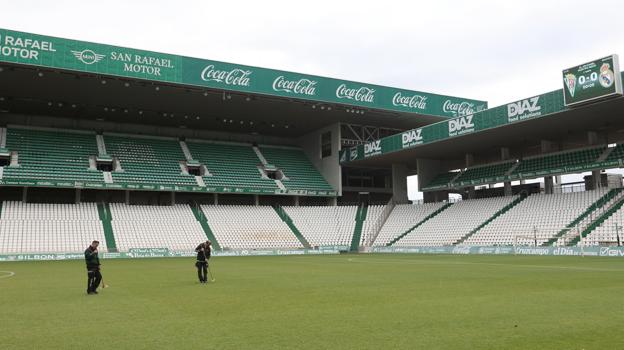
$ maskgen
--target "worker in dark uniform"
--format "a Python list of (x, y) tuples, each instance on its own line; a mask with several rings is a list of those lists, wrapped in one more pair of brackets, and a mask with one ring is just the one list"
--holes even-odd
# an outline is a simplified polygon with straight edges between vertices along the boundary
[(208, 261), (211, 255), (211, 243), (208, 239), (206, 242), (199, 244), (195, 250), (197, 253), (197, 260), (195, 265), (197, 269), (198, 276), (200, 283), (207, 283), (207, 275)]
[(102, 276), (100, 272), (100, 263), (99, 259), (98, 252), (99, 241), (93, 241), (89, 247), (84, 252), (85, 256), (85, 260), (88, 274), (88, 279), (87, 294), (98, 294), (97, 289), (102, 279)]

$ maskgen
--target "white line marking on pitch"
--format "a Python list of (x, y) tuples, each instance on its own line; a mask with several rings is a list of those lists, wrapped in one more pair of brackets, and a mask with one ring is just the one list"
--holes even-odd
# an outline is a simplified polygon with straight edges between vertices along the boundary
[(8, 278), (11, 277), (15, 275), (15, 272), (9, 271), (0, 271), (0, 279), (4, 278)]

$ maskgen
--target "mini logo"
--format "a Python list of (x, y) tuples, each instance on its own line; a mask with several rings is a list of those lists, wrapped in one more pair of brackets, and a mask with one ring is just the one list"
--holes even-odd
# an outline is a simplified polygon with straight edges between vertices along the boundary
[(90, 65), (98, 62), (102, 60), (105, 56), (105, 55), (95, 53), (94, 51), (87, 49), (86, 49), (82, 51), (75, 51), (73, 50), (71, 51), (73, 54), (77, 59), (85, 64)]
[(610, 66), (608, 63), (604, 63), (601, 67), (600, 70), (600, 74), (599, 79), (600, 83), (604, 88), (608, 88), (612, 86), (615, 80), (614, 74), (612, 70), (610, 70)]
[(564, 79), (564, 83), (568, 90), (572, 98), (573, 96), (574, 98), (577, 80), (576, 76), (570, 73), (565, 75)]

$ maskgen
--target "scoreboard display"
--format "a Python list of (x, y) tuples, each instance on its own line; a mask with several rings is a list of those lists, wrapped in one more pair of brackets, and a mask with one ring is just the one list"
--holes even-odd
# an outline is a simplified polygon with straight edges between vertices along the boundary
[(562, 72), (564, 84), (563, 94), (565, 106), (572, 106), (617, 95), (622, 95), (622, 84), (617, 55), (611, 55), (574, 67), (566, 69)]

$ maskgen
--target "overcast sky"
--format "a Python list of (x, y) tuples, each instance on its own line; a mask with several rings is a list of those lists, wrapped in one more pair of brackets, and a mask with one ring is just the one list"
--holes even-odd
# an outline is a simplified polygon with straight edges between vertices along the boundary
[[(624, 28), (621, 18), (624, 13), (624, 1), (548, 1), (446, 1), (442, 0), (422, 1), (287, 1), (117, 1), (13, 1), (3, 0), (0, 27), (42, 34), (129, 47), (359, 81), (489, 101), (490, 107), (561, 88), (561, 69), (614, 53), (624, 54)], [(410, 198), (415, 196), (414, 182), (410, 181)]]

